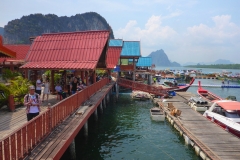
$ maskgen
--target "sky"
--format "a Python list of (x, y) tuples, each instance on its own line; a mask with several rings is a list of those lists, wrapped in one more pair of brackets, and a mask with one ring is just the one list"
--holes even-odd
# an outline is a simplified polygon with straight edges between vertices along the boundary
[(0, 27), (4, 27), (10, 20), (19, 19), (23, 16), (37, 13), (46, 14), (54, 14), (58, 16), (75, 16), (73, 15), (89, 12), (96, 12), (106, 19), (106, 20), (112, 28), (116, 39), (119, 38), (128, 41), (141, 41), (141, 52), (142, 56), (148, 56), (151, 52), (163, 49), (170, 60), (183, 64), (190, 62), (213, 62), (219, 59), (224, 59), (229, 60), (234, 63), (240, 63), (240, 0), (150, 0), (86, 0), (9, 0), (0, 0), (1, 9), (0, 20)]

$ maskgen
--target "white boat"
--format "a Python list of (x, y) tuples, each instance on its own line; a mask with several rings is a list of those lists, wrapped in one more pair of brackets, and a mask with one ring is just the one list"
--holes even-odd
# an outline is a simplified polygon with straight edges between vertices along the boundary
[(226, 100), (216, 100), (209, 109), (204, 112), (203, 116), (204, 116), (213, 122), (217, 124), (227, 131), (235, 135), (240, 138), (240, 102), (236, 101)]
[(150, 113), (152, 120), (157, 121), (164, 121), (165, 119), (165, 115), (162, 109), (161, 109), (157, 107), (154, 107), (150, 109)]

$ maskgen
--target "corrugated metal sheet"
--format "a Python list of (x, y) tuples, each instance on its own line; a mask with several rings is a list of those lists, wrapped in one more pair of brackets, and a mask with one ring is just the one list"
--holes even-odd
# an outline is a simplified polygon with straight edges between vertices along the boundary
[(137, 64), (135, 65), (138, 67), (151, 67), (152, 65), (152, 58), (150, 57), (140, 57), (138, 60)]
[(121, 56), (125, 56), (136, 57), (141, 57), (140, 48), (140, 42), (138, 41), (124, 41), (123, 44), (123, 48), (121, 54)]
[(109, 44), (109, 46), (114, 47), (112, 46), (118, 47), (122, 47), (123, 43), (122, 39), (110, 39)]
[(0, 57), (10, 57), (15, 58), (16, 56), (16, 52), (13, 51), (7, 48), (0, 44)]
[(23, 68), (30, 69), (61, 69), (74, 69), (72, 70), (79, 69), (89, 69), (89, 70), (94, 68), (96, 64), (97, 63), (89, 61), (85, 62), (75, 61), (76, 62), (68, 61), (52, 61), (51, 63), (49, 62), (27, 62), (24, 66)]
[[(29, 53), (26, 58), (26, 61), (31, 62), (38, 62), (39, 66), (45, 64), (50, 67), (52, 63), (55, 64), (65, 64), (65, 66), (55, 66), (51, 68), (57, 67), (60, 69), (66, 69), (70, 68), (81, 69), (91, 69), (95, 68), (105, 46), (109, 38), (109, 31), (86, 31), (84, 32), (73, 32), (65, 33), (43, 34), (42, 36), (38, 36), (34, 41)], [(20, 68), (30, 68), (26, 64)], [(74, 63), (78, 61), (78, 64)]]
[(112, 69), (118, 64), (118, 61), (120, 57), (120, 52), (121, 54), (122, 47), (109, 47), (107, 53), (107, 61), (106, 59), (107, 68)]
[(6, 59), (6, 61), (21, 60), (21, 61), (24, 60), (30, 48), (30, 45), (4, 45), (4, 47), (5, 47), (11, 50), (11, 51), (16, 52), (16, 58), (4, 58), (0, 58), (0, 62), (2, 62)]

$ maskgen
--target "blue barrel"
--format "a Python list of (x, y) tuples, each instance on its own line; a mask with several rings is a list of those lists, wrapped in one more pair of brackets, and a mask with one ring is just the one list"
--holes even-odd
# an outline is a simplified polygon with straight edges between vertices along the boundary
[(176, 92), (174, 91), (169, 91), (169, 95), (172, 96), (176, 96)]

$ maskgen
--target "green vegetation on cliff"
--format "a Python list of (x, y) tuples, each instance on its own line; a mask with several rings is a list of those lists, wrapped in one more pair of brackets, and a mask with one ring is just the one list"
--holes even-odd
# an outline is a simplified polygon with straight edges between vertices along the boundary
[(79, 14), (74, 15), (76, 16), (66, 17), (68, 16), (58, 17), (57, 15), (51, 14), (44, 15), (42, 14), (33, 14), (26, 16), (21, 17), (23, 18), (13, 20), (9, 22), (8, 23), (8, 24), (4, 26), (4, 43), (9, 44), (30, 44), (29, 37), (33, 37), (41, 35), (44, 33), (70, 32), (78, 31), (95, 30), (110, 30), (111, 34), (110, 33), (110, 38), (114, 38), (113, 32), (111, 27), (103, 17), (97, 13), (93, 12), (87, 12), (89, 13)]
[(209, 68), (224, 69), (240, 69), (240, 64), (214, 64), (210, 65), (189, 65), (184, 67), (200, 68)]

